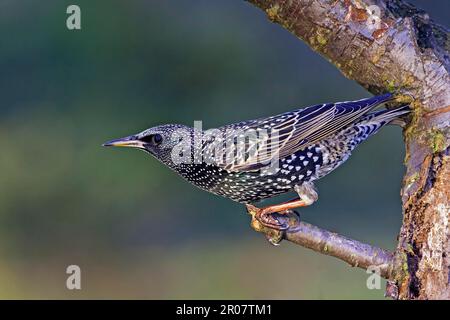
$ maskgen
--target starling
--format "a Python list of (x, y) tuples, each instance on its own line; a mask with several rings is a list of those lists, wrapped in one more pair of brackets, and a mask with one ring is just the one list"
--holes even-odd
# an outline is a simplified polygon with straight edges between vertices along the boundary
[[(319, 198), (313, 182), (331, 172), (347, 160), (354, 148), (387, 124), (404, 124), (402, 116), (410, 112), (408, 105), (393, 109), (372, 110), (381, 104), (394, 99), (393, 95), (385, 94), (361, 100), (321, 104), (291, 111), (274, 116), (241, 122), (206, 131), (178, 124), (169, 124), (153, 127), (134, 135), (106, 142), (103, 146), (117, 146), (138, 148), (150, 154), (191, 183), (202, 189), (247, 205), (247, 209), (256, 212), (255, 217), (262, 225), (279, 231), (287, 228), (271, 214), (277, 213), (281, 214), (297, 207), (309, 206)], [(298, 198), (281, 204), (260, 208), (253, 207), (252, 203), (284, 193), (293, 191), (298, 194)]]

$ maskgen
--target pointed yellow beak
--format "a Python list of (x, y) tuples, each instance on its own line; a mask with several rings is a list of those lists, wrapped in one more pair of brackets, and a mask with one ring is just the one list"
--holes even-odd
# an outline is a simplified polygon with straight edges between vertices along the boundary
[(144, 143), (136, 138), (135, 136), (130, 136), (126, 137), (112, 140), (104, 143), (102, 146), (107, 147), (128, 147), (139, 148), (143, 149), (144, 147)]

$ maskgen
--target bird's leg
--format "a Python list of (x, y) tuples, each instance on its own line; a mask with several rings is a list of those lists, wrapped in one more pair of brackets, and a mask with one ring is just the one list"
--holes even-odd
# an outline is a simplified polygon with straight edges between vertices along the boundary
[(247, 204), (247, 210), (250, 212), (255, 212), (254, 216), (260, 223), (266, 227), (281, 231), (285, 230), (289, 227), (284, 224), (281, 224), (278, 220), (273, 217), (272, 214), (275, 213), (283, 214), (295, 208), (308, 206), (314, 203), (318, 198), (318, 194), (314, 186), (311, 182), (307, 182), (300, 185), (295, 185), (294, 190), (299, 194), (299, 198), (294, 199), (290, 201), (280, 204), (268, 206), (263, 208), (258, 208), (250, 204)]
[(311, 205), (318, 200), (318, 193), (313, 182), (306, 182), (301, 185), (295, 185), (294, 189), (302, 200), (305, 202), (305, 206), (307, 206)]

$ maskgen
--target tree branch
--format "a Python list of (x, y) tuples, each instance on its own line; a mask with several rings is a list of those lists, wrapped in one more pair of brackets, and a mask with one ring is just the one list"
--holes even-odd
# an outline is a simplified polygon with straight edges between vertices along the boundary
[(287, 240), (294, 243), (320, 253), (335, 257), (348, 263), (353, 267), (357, 267), (365, 269), (372, 268), (372, 271), (379, 273), (385, 279), (392, 279), (392, 271), (394, 263), (394, 256), (391, 252), (354, 240), (348, 238), (302, 221), (298, 221), (298, 214), (293, 212), (283, 215), (278, 215), (277, 219), (282, 223), (286, 223), (291, 227), (286, 231), (280, 232), (266, 228), (259, 223), (254, 217), (254, 212), (249, 212), (252, 216), (252, 226), (256, 231), (264, 233), (269, 242), (276, 245), (283, 239)]
[[(405, 163), (407, 170), (404, 178), (402, 191), (403, 213), (403, 223), (399, 236), (399, 243), (393, 258), (395, 262), (389, 277), (395, 279), (400, 299), (423, 299), (450, 298), (450, 283), (447, 278), (450, 267), (450, 184), (450, 111), (450, 32), (444, 27), (433, 22), (427, 13), (401, 0), (246, 0), (266, 12), (269, 19), (287, 29), (332, 63), (347, 77), (356, 81), (372, 93), (399, 92), (416, 97), (411, 106), (414, 112), (410, 123), (404, 132), (406, 151)], [(309, 236), (322, 234), (310, 225), (302, 224), (303, 232), (287, 235), (287, 239), (302, 245), (316, 247), (308, 242)], [(353, 244), (352, 240), (344, 238), (343, 247)], [(313, 237), (316, 244), (321, 242), (320, 237)], [(337, 258), (341, 258), (341, 254), (336, 253)]]

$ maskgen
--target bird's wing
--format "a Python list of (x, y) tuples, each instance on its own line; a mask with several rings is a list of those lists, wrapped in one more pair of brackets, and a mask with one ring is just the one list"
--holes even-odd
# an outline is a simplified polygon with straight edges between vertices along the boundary
[(323, 139), (353, 122), (380, 104), (392, 99), (392, 94), (386, 94), (356, 101), (333, 103), (317, 105), (270, 117), (238, 123), (219, 128), (224, 137), (220, 139), (221, 145), (225, 147), (224, 156), (215, 164), (229, 171), (237, 172), (257, 170), (270, 164), (273, 159), (281, 159)]

